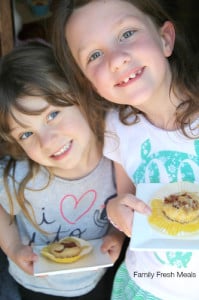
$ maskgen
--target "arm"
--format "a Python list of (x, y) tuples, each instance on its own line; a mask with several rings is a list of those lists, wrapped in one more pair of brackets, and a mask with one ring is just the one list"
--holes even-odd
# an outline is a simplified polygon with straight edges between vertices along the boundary
[(107, 204), (107, 211), (108, 217), (113, 224), (119, 228), (129, 237), (131, 236), (132, 225), (133, 221), (133, 214), (134, 210), (147, 215), (151, 213), (151, 208), (135, 196), (135, 187), (130, 179), (127, 175), (122, 166), (116, 163), (115, 164), (115, 169), (117, 188), (118, 196), (110, 200)]
[(33, 274), (33, 262), (37, 259), (37, 255), (33, 253), (32, 249), (30, 246), (26, 246), (22, 244), (20, 238), (18, 230), (15, 222), (10, 223), (10, 215), (5, 211), (1, 205), (0, 206), (0, 246), (5, 254), (23, 270), (27, 273), (29, 274)]

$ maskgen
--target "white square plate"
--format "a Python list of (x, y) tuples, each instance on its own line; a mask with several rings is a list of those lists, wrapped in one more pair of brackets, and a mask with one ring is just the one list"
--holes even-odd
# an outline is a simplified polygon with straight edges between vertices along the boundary
[[(148, 216), (135, 212), (134, 217), (134, 222), (132, 230), (132, 236), (130, 242), (130, 250), (142, 251), (163, 250), (173, 250), (188, 251), (199, 250), (199, 232), (194, 234), (176, 235), (174, 236), (157, 230), (150, 225), (148, 221)], [(165, 191), (165, 187), (167, 188), (168, 184), (151, 183), (149, 184), (138, 184), (136, 194), (138, 198), (149, 204), (150, 201), (159, 190)], [(199, 184), (195, 184), (195, 189), (197, 193), (199, 190)], [(177, 191), (171, 189), (172, 193)], [(187, 190), (189, 186), (187, 182)], [(171, 186), (173, 188), (172, 183)]]
[(98, 239), (94, 240), (89, 241), (93, 248), (92, 252), (87, 255), (79, 260), (75, 262), (68, 264), (64, 264), (58, 263), (51, 261), (44, 257), (40, 254), (40, 251), (43, 246), (34, 246), (33, 248), (34, 252), (38, 254), (39, 256), (38, 261), (34, 263), (34, 275), (36, 276), (47, 275), (51, 275), (67, 273), (84, 271), (97, 269), (100, 268), (109, 267), (113, 265), (113, 263), (111, 260), (110, 256), (106, 253), (105, 254), (101, 252), (100, 248), (102, 243), (102, 239)]

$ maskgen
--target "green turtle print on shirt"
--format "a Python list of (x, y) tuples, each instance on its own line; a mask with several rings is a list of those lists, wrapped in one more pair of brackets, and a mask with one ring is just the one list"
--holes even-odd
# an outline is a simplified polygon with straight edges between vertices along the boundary
[(141, 150), (141, 154), (142, 162), (132, 177), (134, 183), (143, 183), (147, 182), (154, 183), (162, 182), (161, 178), (168, 182), (185, 181), (194, 182), (195, 180), (194, 170), (199, 168), (199, 140), (195, 140), (194, 143), (195, 151), (196, 155), (188, 154), (184, 152), (175, 151), (160, 151), (156, 153), (151, 153), (151, 145), (150, 140), (146, 140), (142, 145)]
[(167, 265), (171, 265), (176, 267), (179, 268), (186, 268), (192, 256), (192, 253), (190, 252), (162, 252), (157, 254), (156, 251), (154, 254), (157, 259), (158, 259), (160, 263)]
[[(199, 140), (194, 140), (193, 142), (195, 153), (196, 155), (188, 154), (182, 151), (160, 151), (155, 153), (151, 153), (151, 144), (149, 138), (141, 145), (141, 157), (142, 161), (132, 177), (133, 180), (136, 184), (141, 183), (153, 183), (166, 182), (187, 181), (192, 182), (196, 181), (195, 173), (199, 173)], [(186, 268), (192, 257), (192, 252), (162, 252), (162, 254), (154, 252), (156, 258), (160, 263), (172, 266), (179, 268)]]

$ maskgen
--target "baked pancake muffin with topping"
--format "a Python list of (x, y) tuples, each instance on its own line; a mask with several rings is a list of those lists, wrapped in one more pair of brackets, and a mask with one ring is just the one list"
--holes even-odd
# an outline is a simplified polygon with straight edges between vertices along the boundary
[(164, 185), (155, 193), (150, 201), (152, 212), (148, 219), (148, 221), (153, 228), (166, 234), (172, 235), (176, 235), (184, 236), (189, 235), (198, 234), (199, 230), (199, 185), (197, 184), (186, 182), (178, 182)]
[(92, 251), (92, 246), (89, 242), (79, 238), (75, 237), (65, 237), (58, 242), (50, 243), (49, 245), (42, 248), (41, 253), (43, 256), (53, 261), (60, 263), (70, 263), (74, 262), (78, 260), (82, 257), (88, 254)]
[(185, 192), (179, 192), (179, 193), (169, 195), (169, 196), (165, 197), (163, 204), (163, 211), (166, 216), (167, 217), (172, 220), (181, 223), (186, 223), (194, 221), (195, 219), (199, 217), (199, 197), (197, 193)]

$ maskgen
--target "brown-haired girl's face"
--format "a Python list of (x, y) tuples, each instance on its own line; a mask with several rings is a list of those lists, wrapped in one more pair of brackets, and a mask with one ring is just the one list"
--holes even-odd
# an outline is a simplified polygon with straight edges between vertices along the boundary
[(161, 28), (157, 28), (149, 17), (144, 14), (129, 2), (118, 0), (109, 0), (105, 1), (92, 1), (85, 5), (74, 10), (67, 23), (65, 30), (66, 39), (73, 55), (78, 65), (100, 95), (112, 102), (132, 105), (139, 109), (146, 105), (146, 102), (148, 106), (154, 97), (159, 97), (164, 89), (168, 90), (171, 79), (171, 74), (167, 58), (171, 55), (173, 48), (175, 34), (173, 26), (170, 22), (166, 22)]
[[(19, 100), (20, 106), (31, 114), (26, 114), (14, 108), (12, 110), (12, 116), (9, 117), (9, 123), (11, 131), (11, 135), (26, 153), (29, 158), (42, 165), (51, 168), (54, 174), (63, 177), (79, 177), (79, 171), (82, 170), (88, 155), (95, 144), (95, 138), (87, 122), (76, 105), (68, 106), (55, 106), (49, 103), (43, 98), (35, 96), (27, 96)], [(34, 113), (39, 111), (41, 113)]]

